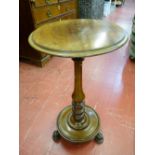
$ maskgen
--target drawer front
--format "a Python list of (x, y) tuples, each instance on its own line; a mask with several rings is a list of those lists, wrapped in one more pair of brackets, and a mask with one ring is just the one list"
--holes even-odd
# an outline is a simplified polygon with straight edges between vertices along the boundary
[(57, 21), (61, 21), (61, 18), (57, 18), (55, 19), (51, 19), (46, 21), (46, 22), (35, 25), (35, 28), (37, 28), (47, 23), (52, 23)]
[(75, 0), (74, 0), (72, 1), (71, 1), (63, 3), (60, 4), (61, 12), (63, 14), (69, 12), (69, 11), (77, 9), (77, 4)]
[(39, 7), (51, 4), (58, 3), (58, 0), (30, 0), (31, 4), (33, 4), (34, 7)]
[(32, 9), (33, 15), (35, 22), (35, 24), (38, 24), (42, 22), (48, 21), (48, 20), (60, 15), (60, 6), (58, 5), (51, 5), (53, 6), (49, 6), (38, 8), (34, 8)]

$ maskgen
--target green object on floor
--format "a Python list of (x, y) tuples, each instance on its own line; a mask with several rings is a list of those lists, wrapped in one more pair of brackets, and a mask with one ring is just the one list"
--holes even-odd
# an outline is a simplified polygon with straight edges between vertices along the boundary
[(124, 5), (125, 1), (126, 0), (114, 0), (114, 4), (115, 2), (116, 6), (120, 6)]
[(130, 52), (130, 58), (131, 60), (135, 60), (135, 15), (133, 19), (132, 31), (130, 39), (130, 50), (129, 48)]

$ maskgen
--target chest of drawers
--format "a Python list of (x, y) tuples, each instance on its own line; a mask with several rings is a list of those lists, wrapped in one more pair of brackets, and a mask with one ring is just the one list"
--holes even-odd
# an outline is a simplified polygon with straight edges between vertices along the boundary
[(20, 50), (19, 55), (20, 53), (20, 58), (36, 64), (40, 66), (42, 66), (49, 60), (50, 56), (33, 50), (28, 44), (27, 41), (28, 35), (35, 29), (44, 24), (48, 22), (52, 22), (59, 21), (67, 19), (72, 19), (77, 18), (77, 0), (21, 0), (19, 1), (20, 7), (19, 6), (20, 22)]
[(76, 0), (30, 0), (30, 1), (31, 10), (35, 27), (37, 27), (42, 24), (46, 22), (51, 22), (53, 19), (53, 21), (57, 20), (61, 20), (66, 16), (74, 18), (76, 18), (77, 13), (76, 12), (77, 5)]

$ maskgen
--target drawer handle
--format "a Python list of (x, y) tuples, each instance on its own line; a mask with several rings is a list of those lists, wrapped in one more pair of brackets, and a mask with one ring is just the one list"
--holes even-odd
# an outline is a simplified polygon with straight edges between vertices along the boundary
[(57, 6), (58, 10), (60, 10), (60, 5)]
[(71, 8), (66, 8), (65, 11), (69, 11), (70, 9)]
[(50, 10), (47, 11), (47, 16), (50, 17), (52, 17), (52, 12), (51, 14)]

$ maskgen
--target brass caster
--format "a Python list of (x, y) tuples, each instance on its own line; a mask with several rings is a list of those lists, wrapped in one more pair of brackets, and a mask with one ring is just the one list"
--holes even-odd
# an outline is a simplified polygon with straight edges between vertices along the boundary
[(53, 133), (52, 137), (55, 142), (59, 141), (61, 137), (61, 136), (58, 131), (59, 130), (55, 130)]
[(99, 144), (103, 143), (104, 139), (103, 134), (101, 132), (97, 132), (99, 133), (95, 136), (95, 141)]

